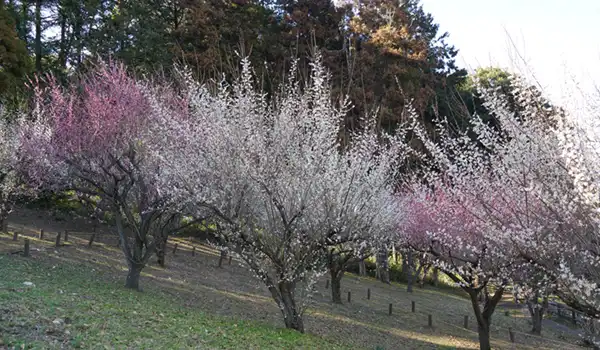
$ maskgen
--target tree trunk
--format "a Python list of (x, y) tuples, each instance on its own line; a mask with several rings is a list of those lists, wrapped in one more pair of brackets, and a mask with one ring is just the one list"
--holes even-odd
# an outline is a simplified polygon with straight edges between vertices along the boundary
[(439, 276), (439, 269), (436, 267), (433, 268), (432, 278), (432, 282), (433, 286), (438, 286)]
[(407, 255), (407, 269), (406, 273), (407, 281), (407, 292), (412, 293), (413, 291), (413, 286), (415, 274), (414, 271), (415, 271), (414, 266), (414, 260), (413, 251), (408, 250)]
[(430, 268), (428, 264), (427, 266), (422, 263), (421, 264), (415, 273), (416, 277), (416, 280), (420, 289), (424, 287), (425, 279), (427, 275)]
[(530, 311), (532, 319), (532, 328), (531, 333), (537, 335), (541, 335), (542, 327), (543, 314), (540, 308), (538, 307), (532, 307), (534, 308), (530, 308)]
[[(156, 252), (156, 246), (153, 242), (150, 246), (146, 246), (144, 239), (148, 233), (143, 231), (137, 234), (131, 239), (128, 238), (125, 232), (121, 216), (119, 212), (115, 210), (114, 212), (117, 230), (121, 247), (129, 268), (128, 274), (126, 280), (125, 287), (131, 289), (140, 291), (139, 282), (142, 269), (145, 267), (151, 255)], [(140, 227), (150, 227), (142, 219)]]
[(27, 35), (29, 31), (28, 29), (29, 19), (29, 1), (22, 1), (21, 3), (22, 8), (21, 9), (21, 22), (19, 25), (19, 37), (23, 40), (27, 47), (28, 43), (28, 35)]
[(139, 284), (140, 277), (142, 269), (143, 269), (144, 265), (140, 264), (130, 264), (128, 274), (126, 280), (125, 287), (130, 289), (134, 289), (135, 290), (140, 291)]
[(60, 31), (60, 40), (59, 47), (60, 49), (58, 57), (58, 63), (62, 69), (66, 69), (67, 56), (67, 16), (66, 11), (63, 4), (59, 4)]
[[(487, 293), (487, 288), (480, 290), (467, 288), (465, 290), (469, 295), (478, 326), (478, 333), (480, 345), (480, 350), (491, 350), (490, 337), (490, 331), (491, 319), (496, 306), (501, 299), (504, 289), (499, 287), (491, 298)], [(479, 301), (479, 296), (481, 293), (485, 293), (483, 311), (481, 308)]]
[(479, 324), (479, 321), (478, 323), (478, 335), (480, 346), (480, 350), (491, 350), (490, 335), (490, 325), (488, 324)]
[(364, 258), (359, 261), (359, 275), (362, 276), (366, 276), (366, 265), (364, 259)]
[(299, 313), (294, 300), (295, 283), (287, 281), (278, 282), (277, 287), (272, 285), (268, 287), (273, 297), (279, 306), (284, 318), (284, 321), (286, 328), (296, 330), (304, 334), (304, 327), (302, 315)]
[(42, 38), (41, 40), (42, 33), (41, 6), (42, 0), (36, 0), (35, 3), (35, 62), (36, 72), (41, 72), (42, 66), (41, 67), (42, 53)]
[(341, 291), (341, 280), (343, 276), (344, 272), (343, 270), (339, 269), (331, 268), (330, 270), (331, 280), (332, 302), (338, 304), (342, 304)]
[(166, 266), (165, 260), (166, 258), (166, 250), (165, 248), (159, 249), (157, 247), (157, 253), (156, 251), (157, 257), (157, 262), (160, 267), (165, 268)]
[(539, 302), (539, 295), (537, 292), (533, 298), (528, 300), (527, 305), (529, 311), (532, 319), (532, 328), (531, 333), (537, 335), (541, 335), (543, 320), (543, 316), (547, 307), (547, 297), (544, 298), (541, 304)]
[(490, 337), (490, 329), (491, 321), (490, 317), (486, 317), (485, 312), (482, 312), (479, 302), (479, 293), (475, 294), (470, 293), (472, 305), (475, 315), (476, 320), (478, 325), (478, 335), (480, 346), (480, 350), (491, 350)]
[(78, 68), (82, 62), (82, 54), (84, 45), (83, 30), (83, 10), (79, 8), (79, 11), (76, 16), (74, 25), (73, 26), (73, 31), (72, 35), (74, 39), (76, 47), (75, 46), (76, 58), (75, 63)]
[(160, 267), (164, 268), (166, 265), (165, 261), (166, 257), (166, 251), (168, 240), (168, 236), (165, 235), (165, 236), (158, 240), (156, 246), (156, 248), (157, 262)]
[(384, 248), (379, 251), (377, 255), (377, 265), (378, 275), (381, 281), (384, 283), (390, 284), (390, 281), (388, 267), (388, 252), (387, 248)]

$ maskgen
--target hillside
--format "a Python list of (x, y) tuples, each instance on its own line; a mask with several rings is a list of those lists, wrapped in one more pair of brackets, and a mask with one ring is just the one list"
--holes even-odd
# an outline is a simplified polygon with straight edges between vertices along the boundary
[[(14, 214), (8, 230), (21, 233), (16, 243), (9, 234), (0, 235), (0, 332), (3, 343), (12, 347), (23, 343), (34, 348), (97, 348), (234, 349), (242, 347), (250, 349), (424, 349), (445, 348), (478, 349), (476, 329), (468, 301), (457, 293), (429, 288), (416, 290), (410, 295), (401, 284), (385, 285), (372, 279), (347, 276), (341, 281), (344, 300), (351, 291), (351, 303), (332, 305), (324, 277), (317, 287), (313, 302), (306, 316), (307, 335), (303, 335), (283, 330), (279, 311), (265, 288), (252, 277), (248, 270), (235, 261), (218, 269), (218, 255), (216, 251), (198, 241), (181, 238), (171, 239), (166, 269), (159, 268), (153, 263), (145, 269), (142, 278), (143, 293), (131, 292), (121, 287), (125, 276), (125, 265), (115, 239), (105, 226), (91, 248), (87, 247), (90, 233), (84, 221), (55, 221), (48, 214), (27, 210), (21, 210)], [(577, 339), (570, 333), (560, 334), (545, 328), (543, 339), (526, 334), (530, 327), (522, 311), (500, 307), (494, 316), (492, 334), (493, 348), (512, 349), (507, 328), (513, 328), (518, 349), (572, 349)], [(54, 247), (55, 234), (69, 229), (69, 242), (58, 248)], [(23, 249), (24, 235), (31, 240), (31, 257), (27, 258), (12, 253)], [(463, 329), (464, 315), (469, 315), (469, 329)], [(37, 239), (41, 228), (45, 231), (44, 241)], [(411, 300), (416, 303), (416, 313), (411, 313)], [(428, 327), (428, 314), (432, 315), (433, 327)], [(392, 315), (388, 315), (390, 302), (393, 306)], [(372, 298), (367, 301), (367, 288)], [(176, 243), (176, 255), (171, 254)]]

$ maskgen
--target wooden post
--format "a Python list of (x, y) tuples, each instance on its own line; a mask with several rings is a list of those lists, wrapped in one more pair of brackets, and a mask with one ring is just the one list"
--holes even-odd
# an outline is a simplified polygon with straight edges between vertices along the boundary
[(196, 248), (194, 245), (192, 251), (192, 256), (195, 256)]
[(65, 234), (64, 241), (67, 242), (68, 242), (69, 238), (69, 234), (68, 230), (65, 230)]
[(515, 339), (514, 334), (512, 330), (513, 329), (509, 327), (509, 336), (511, 343), (515, 343)]
[(463, 325), (465, 329), (468, 329), (468, 317), (466, 314), (464, 317), (464, 323)]
[(562, 317), (562, 308), (561, 304), (557, 304), (557, 309), (559, 318), (560, 317)]
[(232, 257), (230, 254), (228, 261), (228, 265), (231, 265), (232, 261)]
[(411, 301), (411, 312), (415, 313), (414, 312), (416, 311), (416, 305), (415, 301)]
[(42, 240), (44, 239), (44, 231), (45, 230), (41, 229), (39, 235), (39, 239)]
[(329, 279), (327, 279), (326, 282), (325, 289), (328, 289), (329, 287)]
[(573, 324), (577, 324), (576, 315), (576, 314), (575, 310), (572, 310), (572, 320)]
[(393, 304), (391, 302), (388, 307), (388, 314), (391, 315), (392, 315), (393, 308)]
[(23, 256), (25, 257), (29, 257), (30, 253), (30, 241), (27, 237), (25, 240), (24, 247), (24, 252)]
[(91, 248), (95, 239), (96, 234), (94, 232), (90, 237), (90, 239), (88, 243), (88, 248)]
[(18, 233), (19, 232), (15, 231), (13, 233), (13, 241), (17, 241), (18, 239)]
[(368, 288), (367, 293), (367, 298), (369, 301), (371, 297), (371, 293), (370, 288)]
[(226, 258), (227, 252), (225, 250), (221, 250), (220, 255), (218, 266), (219, 268), (222, 267), (222, 264), (225, 258)]
[(351, 303), (351, 293), (352, 292), (348, 291), (348, 298), (347, 296), (348, 303)]
[(175, 256), (176, 255), (177, 247), (178, 249), (178, 244), (175, 244), (173, 250), (172, 254)]
[(433, 326), (432, 317), (432, 316), (430, 313), (428, 316), (428, 326), (431, 327)]
[(56, 237), (55, 246), (55, 247), (59, 247), (60, 246), (61, 234), (62, 233), (58, 232)]

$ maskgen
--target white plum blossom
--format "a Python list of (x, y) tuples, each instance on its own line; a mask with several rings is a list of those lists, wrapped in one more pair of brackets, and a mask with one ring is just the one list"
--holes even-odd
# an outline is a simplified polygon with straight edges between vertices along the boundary
[(5, 118), (8, 116), (0, 114), (0, 230), (7, 231), (7, 221), (8, 215), (12, 212), (15, 202), (20, 194), (25, 194), (29, 189), (24, 186), (24, 182), (19, 171), (20, 158), (21, 154), (20, 149), (20, 141), (19, 126), (22, 122), (22, 117), (18, 117), (16, 120), (10, 121)]
[[(586, 266), (591, 266), (593, 259), (588, 259), (583, 244), (574, 237), (583, 237), (592, 227), (585, 205), (574, 190), (574, 176), (562, 151), (565, 147), (560, 135), (567, 130), (565, 112), (550, 106), (522, 80), (516, 78), (511, 81), (515, 98), (511, 103), (495, 89), (481, 89), (486, 109), (492, 113), (493, 123), (486, 122), (477, 116), (472, 116), (470, 130), (456, 133), (442, 118), (437, 125), (438, 140), (434, 143), (415, 119), (413, 130), (425, 146), (424, 175), (409, 192), (425, 192), (430, 197), (419, 204), (426, 214), (414, 212), (412, 216), (422, 216), (418, 220), (408, 221), (412, 232), (404, 229), (407, 240), (418, 248), (427, 250), (436, 257), (436, 263), (471, 295), (480, 330), (481, 349), (489, 349), (489, 340), (485, 335), (489, 322), (477, 315), (492, 311), (500, 295), (487, 296), (484, 311), (480, 311), (475, 296), (487, 285), (500, 292), (516, 277), (522, 266), (529, 264), (535, 265), (537, 273), (543, 272), (562, 296), (569, 291), (584, 295), (590, 288), (569, 287), (560, 277), (565, 273), (558, 273), (559, 261), (577, 261), (576, 256), (582, 256)], [(567, 271), (580, 277), (587, 268), (570, 266)], [(415, 236), (415, 227), (422, 231)], [(430, 218), (421, 218), (428, 213)], [(590, 181), (579, 181), (586, 184)]]
[(223, 82), (213, 94), (208, 85), (200, 85), (184, 74), (190, 114), (179, 123), (172, 123), (170, 113), (157, 97), (153, 102), (154, 113), (163, 116), (165, 141), (156, 150), (171, 175), (163, 187), (178, 196), (199, 217), (208, 213), (216, 218), (220, 240), (241, 258), (267, 286), (282, 312), (287, 327), (303, 331), (302, 315), (306, 293), (310, 291), (316, 278), (324, 272), (324, 252), (326, 248), (366, 237), (373, 239), (390, 234), (394, 229), (398, 211), (392, 197), (396, 172), (408, 151), (402, 129), (394, 135), (378, 134), (372, 128), (353, 134), (348, 146), (342, 146), (339, 137), (348, 103), (336, 107), (330, 94), (327, 75), (317, 57), (308, 83), (296, 80), (296, 70), (292, 69), (289, 79), (274, 96), (269, 97), (255, 88), (249, 60), (243, 60), (242, 76), (230, 86)]

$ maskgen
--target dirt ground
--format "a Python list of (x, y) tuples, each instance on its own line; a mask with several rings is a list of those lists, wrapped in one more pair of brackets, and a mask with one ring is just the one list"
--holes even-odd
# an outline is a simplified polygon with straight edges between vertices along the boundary
[[(478, 349), (476, 328), (469, 303), (465, 298), (432, 287), (418, 288), (412, 293), (407, 293), (405, 286), (399, 284), (387, 285), (371, 279), (348, 275), (342, 280), (342, 293), (345, 300), (351, 291), (351, 302), (334, 306), (330, 301), (330, 290), (326, 288), (325, 276), (319, 283), (305, 318), (307, 332), (352, 345), (356, 348), (407, 349), (426, 349), (447, 348)], [(280, 312), (266, 289), (249, 270), (234, 259), (230, 266), (226, 262), (222, 268), (217, 267), (219, 257), (218, 252), (200, 242), (186, 238), (174, 238), (169, 241), (166, 269), (158, 267), (154, 259), (143, 272), (141, 284), (147, 294), (159, 288), (173, 296), (173, 301), (204, 312), (229, 317), (261, 321), (279, 327), (283, 325)], [(125, 263), (110, 227), (104, 226), (97, 228), (98, 235), (92, 248), (86, 247), (93, 227), (83, 219), (56, 221), (47, 213), (19, 208), (9, 219), (9, 230), (21, 233), (17, 242), (12, 241), (12, 235), (0, 234), (0, 253), (11, 253), (22, 249), (23, 236), (30, 236), (32, 259), (43, 259), (59, 263), (90, 264), (90, 278), (95, 278), (94, 271), (103, 271), (102, 277), (125, 281)], [(562, 331), (549, 327), (543, 331), (543, 339), (527, 333), (530, 327), (524, 313), (513, 310), (507, 305), (498, 309), (494, 315), (492, 329), (492, 344), (495, 349), (575, 349), (578, 338), (570, 331)], [(55, 234), (69, 230), (69, 242), (58, 248), (54, 247)], [(508, 327), (514, 331), (516, 344), (510, 342)], [(468, 329), (463, 328), (464, 315), (469, 317)], [(37, 238), (41, 228), (45, 232), (43, 241)], [(411, 312), (411, 301), (416, 302), (416, 313)], [(433, 327), (428, 327), (428, 315), (432, 315)], [(372, 297), (367, 301), (367, 289)], [(388, 314), (391, 303), (393, 315)], [(174, 244), (178, 251), (173, 255)]]

